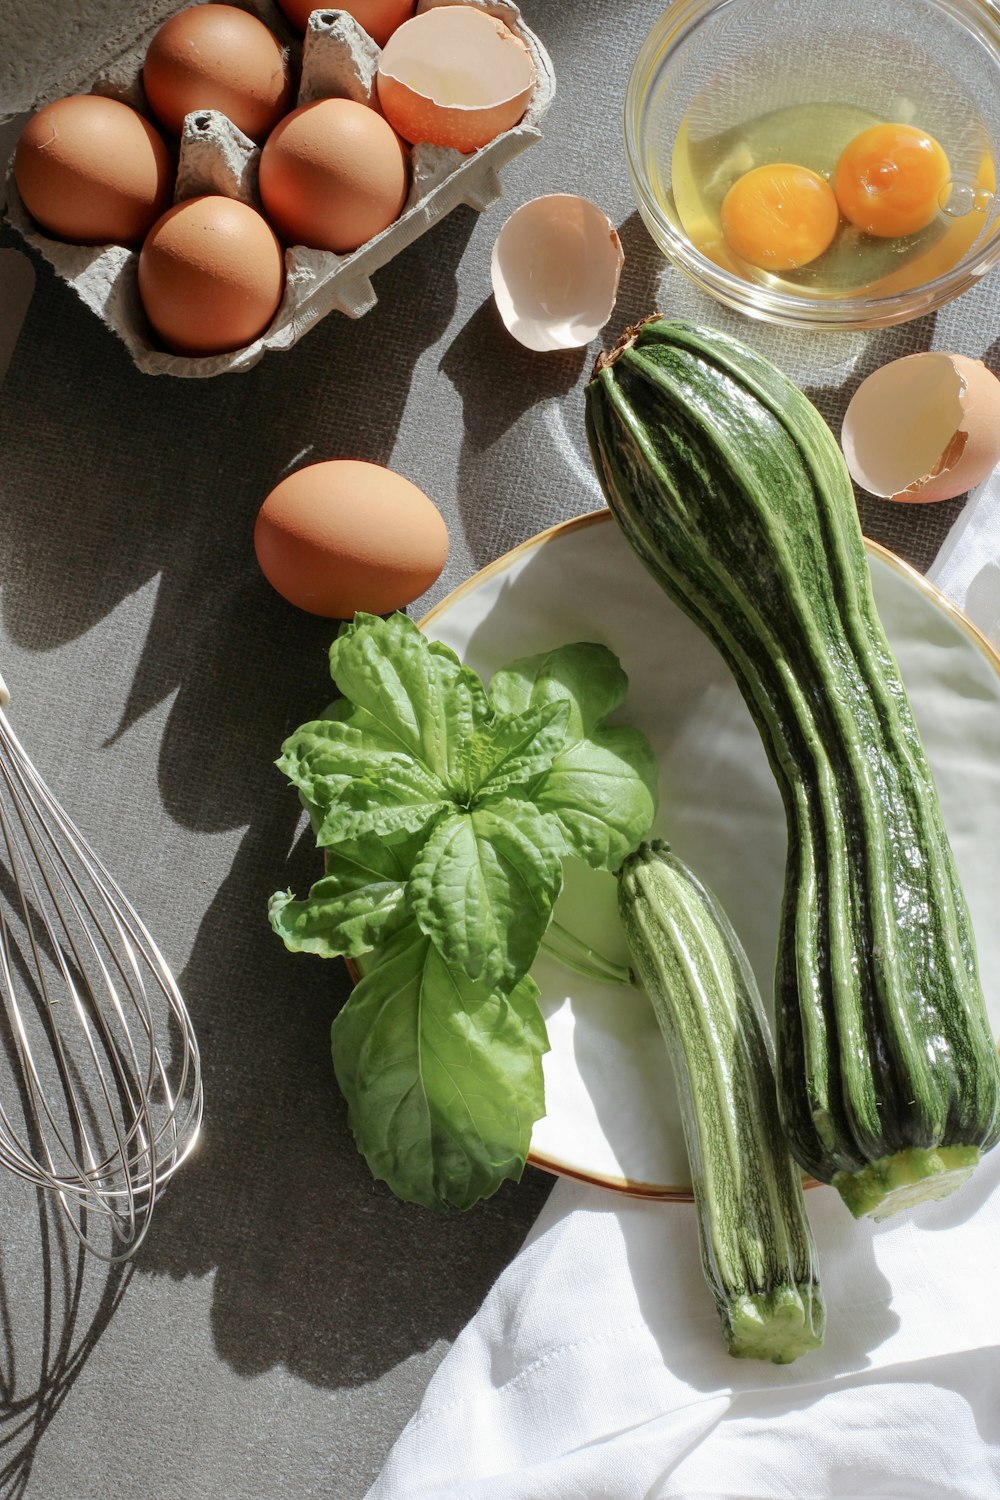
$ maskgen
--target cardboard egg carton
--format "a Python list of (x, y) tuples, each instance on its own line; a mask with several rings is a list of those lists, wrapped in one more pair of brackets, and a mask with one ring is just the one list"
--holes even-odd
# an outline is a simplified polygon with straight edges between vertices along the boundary
[[(153, 339), (138, 294), (138, 251), (120, 246), (81, 246), (54, 239), (42, 232), (23, 206), (8, 164), (6, 218), (127, 346), (137, 367), (147, 373), (199, 378), (250, 369), (267, 351), (291, 348), (316, 322), (334, 310), (356, 319), (376, 305), (371, 276), (461, 203), (481, 212), (501, 196), (500, 170), (541, 135), (540, 122), (556, 91), (551, 59), (510, 0), (418, 0), (417, 13), (441, 4), (468, 3), (500, 19), (525, 42), (534, 63), (538, 81), (522, 121), (470, 155), (424, 143), (411, 148), (411, 189), (402, 213), (387, 229), (347, 256), (300, 246), (285, 249), (286, 287), (282, 302), (269, 328), (253, 343), (234, 352), (204, 357), (178, 356), (162, 350)], [(262, 19), (294, 53), (302, 47), (298, 105), (325, 97), (345, 97), (371, 104), (380, 49), (349, 14), (334, 8), (313, 11), (304, 41), (296, 36), (273, 0), (228, 0)], [(261, 150), (220, 113), (206, 110), (187, 115), (181, 139), (175, 201), (209, 193), (237, 198), (260, 210), (256, 173)], [(142, 62), (153, 33), (166, 17), (162, 16), (92, 78), (49, 91), (47, 99), (88, 90), (124, 101), (148, 115), (141, 79)]]

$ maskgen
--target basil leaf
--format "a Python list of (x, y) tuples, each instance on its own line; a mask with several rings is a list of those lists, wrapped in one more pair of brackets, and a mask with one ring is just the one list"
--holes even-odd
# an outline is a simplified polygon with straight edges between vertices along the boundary
[(356, 777), (340, 789), (339, 794), (327, 810), (316, 833), (317, 844), (322, 848), (373, 836), (395, 841), (427, 828), (454, 804), (443, 795), (441, 784), (414, 761), (401, 757), (386, 758), (383, 762), (372, 756), (370, 773)]
[(523, 1169), (533, 1123), (544, 1111), (541, 1058), (547, 1044), (535, 984), (528, 975), (561, 888), (565, 853), (613, 869), (641, 839), (653, 818), (656, 770), (649, 747), (638, 732), (605, 723), (624, 698), (628, 681), (611, 652), (596, 644), (573, 645), (516, 663), (495, 675), (489, 699), (480, 680), (444, 644), (427, 641), (405, 616), (357, 615), (331, 647), (331, 671), (343, 698), (288, 739), (280, 763), (308, 807), (318, 843), (326, 849), (326, 872), (302, 901), (285, 891), (271, 898), (270, 920), (289, 948), (330, 956), (371, 954), (369, 970), (333, 1025), (334, 1064), (357, 1140), (373, 1171), (401, 1197), (436, 1207), (468, 1207)]
[(382, 743), (390, 743), (412, 757), (453, 792), (465, 792), (465, 753), (467, 741), (488, 717), (486, 694), (478, 675), (462, 665), (453, 652), (439, 643), (430, 643), (403, 613), (385, 619), (360, 613), (340, 633), (330, 649), (331, 672), (338, 687), (359, 713), (351, 718), (361, 729), (376, 730)]
[(352, 778), (353, 772), (343, 766), (341, 747), (331, 742), (331, 726), (335, 721), (328, 718), (308, 722), (297, 729), (284, 743), (276, 765), (299, 791), (302, 801), (313, 816), (314, 827), (320, 822), (331, 804)]
[(496, 717), (478, 731), (468, 743), (466, 782), (476, 796), (501, 794), (511, 787), (529, 783), (550, 767), (554, 755), (563, 743), (570, 706), (563, 701), (533, 705), (521, 713)]
[(380, 744), (373, 736), (346, 719), (330, 719), (310, 722), (298, 730), (285, 744), (279, 765), (294, 784), (307, 791), (318, 801), (315, 786), (317, 782), (335, 786), (335, 797), (341, 788), (358, 778), (379, 777), (386, 770), (402, 769), (425, 787), (434, 787), (440, 797), (446, 796), (446, 788), (440, 780), (396, 745)]
[(572, 852), (597, 869), (615, 869), (647, 833), (655, 815), (658, 768), (646, 737), (633, 728), (605, 725), (605, 717), (623, 703), (629, 681), (613, 652), (602, 645), (580, 642), (517, 661), (495, 674), (490, 685), (490, 700), (498, 712), (524, 712), (528, 705), (565, 700), (570, 706), (565, 739), (548, 772), (530, 785), (529, 795), (540, 809), (557, 817)]
[(323, 957), (358, 957), (388, 939), (403, 923), (412, 920), (405, 903), (406, 882), (415, 850), (414, 843), (392, 846), (377, 838), (339, 845), (327, 851), (324, 877), (315, 883), (304, 900), (296, 900), (290, 891), (273, 894), (268, 907), (271, 925), (290, 951), (310, 952)]
[(489, 699), (495, 711), (503, 714), (522, 713), (531, 705), (556, 701), (568, 702), (567, 741), (572, 743), (589, 734), (596, 724), (620, 706), (626, 696), (628, 680), (616, 656), (605, 646), (593, 643), (574, 643), (515, 661), (493, 675), (489, 688)]
[(532, 788), (536, 806), (558, 819), (571, 852), (598, 869), (614, 870), (636, 848), (651, 827), (656, 811), (657, 764), (645, 735), (628, 726), (610, 726), (599, 729), (559, 754), (550, 771)]
[(431, 1207), (465, 1209), (496, 1191), (504, 1180), (520, 1178), (529, 1146), (532, 1124), (545, 1112), (541, 1059), (548, 1046), (534, 982), (526, 977), (507, 998), (449, 968), (432, 943), (411, 924), (397, 934), (379, 953), (333, 1023), (331, 1041), (336, 1078), (348, 1104), (349, 1124), (374, 1176), (385, 1181), (399, 1198)]
[(558, 823), (529, 803), (511, 799), (448, 814), (434, 827), (414, 863), (408, 896), (419, 926), (433, 940), (447, 962), (461, 968), (470, 978), (508, 993), (532, 964), (563, 881), (561, 856), (566, 844)]

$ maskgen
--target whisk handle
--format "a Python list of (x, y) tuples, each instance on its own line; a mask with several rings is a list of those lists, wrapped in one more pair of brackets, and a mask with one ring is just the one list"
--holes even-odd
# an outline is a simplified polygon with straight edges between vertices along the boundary
[(3, 678), (0, 674), (0, 710), (4, 710), (9, 706), (10, 700), (10, 695)]

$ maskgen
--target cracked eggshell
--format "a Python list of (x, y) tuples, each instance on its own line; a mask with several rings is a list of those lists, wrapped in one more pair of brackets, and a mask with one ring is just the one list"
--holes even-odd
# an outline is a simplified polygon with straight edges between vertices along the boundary
[(472, 5), (443, 5), (416, 15), (393, 32), (381, 54), (377, 75), (378, 102), (389, 123), (406, 140), (453, 148), (466, 154), (483, 147), (522, 118), (537, 82), (535, 66), (524, 42), (499, 19)]
[(507, 219), (495, 242), (492, 255), (491, 276), (495, 301), (506, 328), (522, 345), (536, 352), (583, 347), (606, 325), (615, 305), (624, 256), (618, 233), (605, 214), (590, 201), (570, 194), (551, 194), (526, 202)]
[(984, 481), (1000, 461), (1000, 382), (983, 363), (958, 354), (930, 351), (904, 357), (881, 367), (863, 381), (850, 402), (843, 422), (841, 442), (850, 475), (863, 488), (876, 497), (902, 502), (931, 502), (956, 498)]

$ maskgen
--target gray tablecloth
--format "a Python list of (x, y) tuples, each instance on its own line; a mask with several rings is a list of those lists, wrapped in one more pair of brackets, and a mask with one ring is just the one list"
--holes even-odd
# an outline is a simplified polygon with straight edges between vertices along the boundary
[[(656, 306), (737, 327), (663, 266), (631, 203), (620, 138), (621, 99), (631, 59), (660, 6), (655, 0), (535, 0), (526, 17), (551, 50), (560, 87), (541, 142), (505, 171), (505, 198), (481, 217), (462, 208), (375, 277), (379, 306), (357, 324), (333, 314), (289, 353), (270, 355), (251, 373), (203, 382), (141, 376), (121, 346), (44, 265), (0, 397), (0, 665), (14, 696), (13, 719), (36, 762), (134, 898), (180, 979), (202, 1043), (207, 1107), (203, 1143), (158, 1207), (152, 1233), (129, 1274), (66, 1253), (31, 1189), (0, 1178), (0, 1467), (5, 1493), (45, 1500), (162, 1500), (199, 1495), (235, 1500), (291, 1495), (355, 1500), (365, 1492), (441, 1355), (520, 1244), (551, 1184), (535, 1171), (466, 1216), (442, 1217), (395, 1202), (355, 1154), (328, 1061), (328, 1027), (348, 983), (341, 967), (286, 954), (266, 926), (266, 897), (278, 886), (306, 887), (317, 868), (292, 795), (272, 764), (284, 734), (326, 702), (329, 625), (289, 608), (258, 575), (250, 540), (258, 504), (281, 475), (305, 461), (350, 455), (388, 464), (419, 484), (442, 508), (452, 535), (448, 567), (418, 611), (519, 540), (596, 504), (582, 432), (582, 391), (596, 351), (530, 356), (505, 335), (489, 296), (489, 247), (515, 204), (546, 190), (582, 191), (619, 223), (627, 257), (619, 301), (604, 341)], [(987, 282), (942, 314), (885, 334), (793, 338), (744, 322), (738, 330), (803, 383), (834, 425), (859, 378), (889, 357), (933, 344), (997, 361), (997, 286)], [(866, 531), (924, 569), (961, 506), (895, 507), (862, 501)], [(24, 78), (46, 72), (29, 10), (13, 5), (4, 24), (23, 54), (0, 51), (9, 98), (23, 108)], [(130, 7), (118, 0), (100, 9), (121, 24)]]

